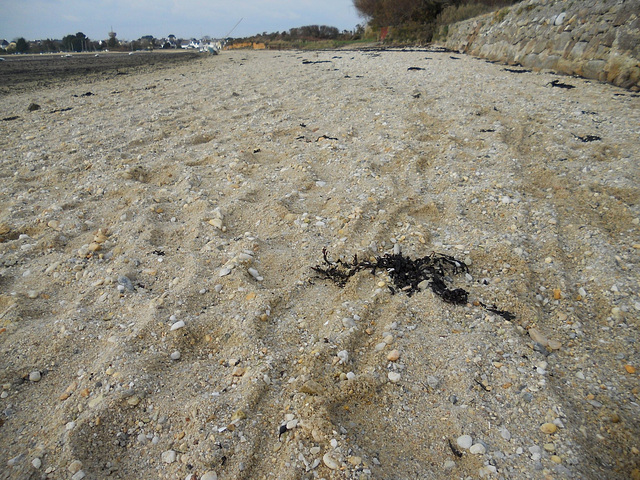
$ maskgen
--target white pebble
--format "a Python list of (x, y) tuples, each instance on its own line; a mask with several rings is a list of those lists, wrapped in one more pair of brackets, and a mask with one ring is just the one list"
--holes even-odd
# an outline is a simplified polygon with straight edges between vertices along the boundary
[(480, 455), (484, 454), (486, 451), (486, 449), (484, 445), (480, 443), (476, 443), (469, 448), (470, 453)]
[(37, 382), (41, 380), (41, 373), (38, 371), (34, 371), (29, 374), (29, 380), (33, 382)]
[(224, 267), (220, 270), (219, 275), (221, 277), (222, 277), (230, 274), (232, 270), (230, 269), (232, 268)]
[(578, 290), (579, 295), (583, 297), (585, 297), (587, 294), (584, 288), (582, 287), (581, 286)]
[(263, 278), (256, 269), (252, 268), (248, 268), (248, 272), (252, 277), (258, 281), (262, 281), (263, 279)]
[(337, 357), (340, 359), (340, 363), (342, 363), (346, 364), (348, 361), (349, 355), (347, 351), (346, 350), (342, 350), (337, 353)]
[(323, 461), (326, 466), (330, 469), (334, 470), (338, 470), (339, 469), (339, 465), (338, 463), (333, 457), (330, 453), (325, 453), (323, 457)]
[(352, 380), (356, 378), (356, 376), (354, 372), (348, 372), (346, 375), (348, 380)]
[(167, 450), (169, 451), (166, 451), (161, 454), (161, 458), (163, 462), (169, 464), (175, 462), (177, 456), (176, 452), (172, 450)]
[(66, 430), (69, 431), (75, 428), (76, 424), (74, 421), (69, 421), (65, 426)]
[(84, 479), (86, 475), (84, 471), (82, 470), (81, 470), (77, 472), (71, 477), (71, 480), (80, 480)]
[(35, 469), (39, 469), (42, 465), (42, 463), (41, 459), (36, 457), (36, 458), (33, 459), (31, 463), (32, 465)]
[(388, 374), (388, 378), (392, 383), (396, 383), (399, 381), (400, 381), (401, 376), (399, 373), (395, 372), (389, 372)]
[(217, 480), (218, 477), (216, 472), (214, 471), (206, 471), (200, 478), (200, 480)]
[(500, 430), (500, 433), (503, 439), (507, 441), (508, 441), (511, 439), (511, 435), (509, 431), (508, 431), (506, 427), (502, 427)]
[(185, 322), (182, 320), (176, 322), (170, 327), (170, 331), (173, 331), (184, 327), (185, 326)]
[(462, 435), (457, 438), (457, 445), (461, 448), (465, 449), (469, 449), (472, 445), (472, 437), (469, 435)]
[(171, 353), (170, 358), (173, 360), (179, 360), (181, 357), (181, 353), (178, 351), (173, 351), (175, 352)]
[(342, 323), (345, 329), (346, 328), (351, 328), (356, 326), (356, 324), (353, 318), (346, 317), (342, 319)]

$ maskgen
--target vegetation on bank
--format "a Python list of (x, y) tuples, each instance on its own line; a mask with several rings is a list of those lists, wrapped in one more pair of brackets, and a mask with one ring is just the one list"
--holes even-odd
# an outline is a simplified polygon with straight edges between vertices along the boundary
[(293, 29), (286, 32), (263, 33), (248, 37), (229, 39), (228, 46), (251, 46), (260, 45), (260, 48), (273, 49), (330, 49), (352, 44), (381, 41), (387, 44), (408, 45), (422, 44), (447, 37), (448, 25), (490, 12), (496, 12), (496, 22), (505, 16), (510, 6), (520, 0), (353, 0), (354, 7), (365, 21), (364, 25), (357, 25), (354, 31), (340, 31), (333, 27), (312, 25)]

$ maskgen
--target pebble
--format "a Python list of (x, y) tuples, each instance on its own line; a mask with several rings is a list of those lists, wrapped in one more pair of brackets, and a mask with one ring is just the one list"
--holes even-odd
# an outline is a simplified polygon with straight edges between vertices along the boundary
[(356, 326), (355, 320), (352, 318), (346, 317), (342, 319), (342, 323), (345, 329), (346, 328), (351, 328)]
[(484, 445), (480, 443), (477, 443), (472, 445), (469, 449), (470, 453), (478, 455), (482, 455), (486, 453), (486, 449)]
[(380, 351), (384, 350), (384, 348), (388, 345), (384, 342), (379, 342), (381, 343), (376, 344), (374, 348), (375, 348), (376, 351)]
[(394, 362), (398, 360), (400, 356), (400, 352), (396, 349), (394, 349), (387, 354), (387, 360), (392, 361)]
[(323, 463), (330, 469), (334, 470), (338, 470), (339, 469), (339, 465), (335, 458), (328, 452), (323, 455)]
[(68, 471), (72, 473), (76, 473), (82, 469), (82, 462), (78, 460), (73, 460), (68, 467)]
[(216, 472), (214, 471), (206, 471), (200, 478), (200, 480), (217, 480), (218, 477)]
[(180, 320), (171, 325), (170, 330), (171, 331), (177, 330), (184, 327), (185, 326), (185, 322), (182, 320)]
[(540, 428), (541, 431), (546, 434), (552, 434), (556, 432), (557, 430), (557, 426), (553, 423), (544, 423)]
[(134, 291), (134, 287), (130, 279), (126, 276), (123, 275), (118, 277), (117, 282), (125, 288), (130, 291)]
[(38, 371), (34, 371), (29, 374), (29, 380), (33, 382), (37, 382), (41, 380), (41, 373)]
[(501, 437), (505, 440), (508, 441), (511, 439), (511, 434), (506, 427), (502, 427), (500, 430)]
[(440, 379), (434, 376), (429, 375), (428, 377), (427, 375), (427, 383), (430, 387), (434, 389), (437, 388), (440, 382)]
[(176, 452), (172, 450), (164, 451), (161, 455), (161, 460), (165, 463), (170, 464), (176, 461), (177, 456)]
[(42, 465), (42, 462), (40, 458), (37, 457), (33, 459), (31, 463), (32, 465), (35, 469), (39, 469)]
[(175, 352), (171, 353), (170, 358), (173, 360), (177, 360), (181, 358), (181, 353), (178, 351), (173, 351)]
[(254, 279), (258, 281), (262, 281), (263, 279), (263, 278), (256, 269), (252, 268), (248, 268), (248, 272)]
[(455, 462), (451, 460), (447, 460), (444, 464), (444, 469), (446, 470), (450, 470), (454, 468), (455, 468), (456, 464)]
[(472, 437), (469, 435), (462, 435), (457, 438), (456, 442), (459, 447), (464, 449), (468, 449), (472, 446), (473, 442)]
[(77, 472), (71, 477), (71, 480), (81, 480), (86, 477), (85, 471), (81, 470)]
[(399, 373), (395, 372), (389, 372), (388, 374), (388, 378), (392, 383), (396, 383), (399, 381), (400, 381), (401, 376)]

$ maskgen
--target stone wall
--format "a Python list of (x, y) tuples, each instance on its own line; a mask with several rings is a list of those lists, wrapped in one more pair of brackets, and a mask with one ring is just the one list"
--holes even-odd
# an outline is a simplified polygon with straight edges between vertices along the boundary
[(640, 91), (640, 0), (528, 0), (496, 12), (458, 23), (449, 26), (445, 39), (437, 42), (449, 49), (509, 64), (518, 64), (534, 70), (549, 70), (608, 82), (635, 91)]

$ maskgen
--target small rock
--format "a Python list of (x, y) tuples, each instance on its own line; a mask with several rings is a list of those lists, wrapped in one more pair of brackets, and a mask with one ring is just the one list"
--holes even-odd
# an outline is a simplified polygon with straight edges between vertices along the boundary
[(34, 371), (29, 374), (29, 380), (33, 382), (37, 382), (41, 380), (41, 373), (38, 371)]
[(216, 472), (211, 470), (206, 472), (200, 477), (200, 480), (217, 480), (218, 477)]
[(454, 468), (455, 468), (456, 465), (454, 461), (450, 460), (447, 460), (444, 464), (444, 469), (446, 470), (450, 470)]
[(118, 284), (122, 285), (126, 290), (130, 291), (134, 291), (134, 287), (130, 279), (126, 276), (122, 275), (123, 276), (119, 276), (117, 280)]
[(36, 458), (33, 459), (31, 463), (32, 465), (35, 469), (39, 469), (42, 465), (42, 463), (41, 459), (36, 457)]
[(511, 434), (506, 427), (502, 427), (500, 430), (501, 437), (505, 440), (508, 441), (511, 439)]
[(469, 435), (462, 435), (458, 437), (456, 441), (458, 446), (461, 448), (465, 449), (469, 449), (472, 445), (473, 444), (472, 437)]
[(28, 111), (30, 111), (30, 112), (39, 110), (41, 107), (41, 106), (35, 103), (30, 103), (28, 107)]
[(354, 319), (349, 317), (346, 317), (341, 320), (343, 327), (348, 329), (356, 326), (355, 320)]
[(170, 464), (176, 461), (177, 456), (176, 452), (172, 450), (164, 451), (161, 455), (161, 460), (165, 463)]
[(557, 431), (557, 427), (555, 424), (551, 423), (544, 423), (540, 428), (541, 431), (546, 434), (552, 434), (556, 432)]
[(175, 352), (171, 353), (170, 358), (173, 360), (179, 360), (181, 357), (181, 353), (178, 351), (173, 351)]
[(486, 449), (484, 445), (480, 443), (477, 443), (472, 445), (469, 449), (470, 453), (478, 455), (482, 455), (486, 453)]
[(321, 395), (324, 391), (324, 387), (320, 384), (314, 380), (310, 380), (305, 382), (300, 389), (300, 392), (305, 393), (311, 395)]
[(323, 455), (323, 463), (330, 469), (334, 470), (338, 470), (339, 468), (339, 464), (333, 456), (328, 452)]
[(625, 365), (625, 370), (630, 374), (634, 374), (636, 371), (635, 367), (631, 366), (633, 365)]
[(389, 372), (388, 374), (388, 378), (392, 383), (396, 383), (400, 381), (401, 376), (399, 373), (395, 372)]
[(68, 467), (68, 471), (73, 474), (74, 474), (81, 470), (82, 468), (82, 462), (78, 460), (73, 460)]
[(244, 375), (246, 371), (246, 369), (242, 367), (238, 366), (235, 366), (232, 372), (232, 376), (236, 377), (240, 377)]
[(398, 360), (400, 356), (400, 352), (396, 349), (394, 349), (387, 354), (387, 360), (392, 361), (394, 362)]
[(177, 330), (184, 327), (185, 326), (185, 322), (182, 320), (180, 320), (171, 325), (170, 330), (171, 331)]
[(82, 470), (81, 470), (77, 472), (71, 477), (71, 480), (81, 480), (85, 478), (86, 476), (85, 472)]
[(428, 377), (427, 375), (427, 383), (429, 386), (430, 387), (434, 389), (437, 388), (440, 382), (440, 379), (437, 377), (429, 375)]

